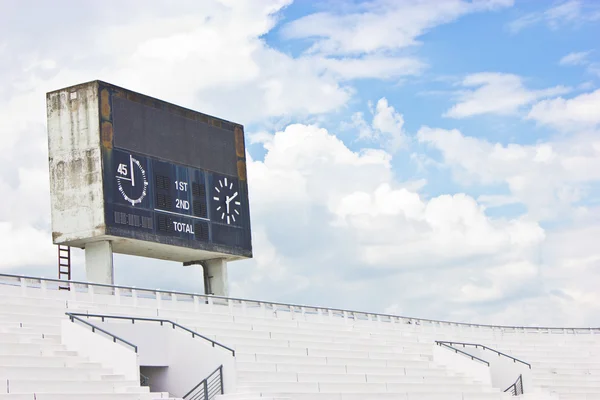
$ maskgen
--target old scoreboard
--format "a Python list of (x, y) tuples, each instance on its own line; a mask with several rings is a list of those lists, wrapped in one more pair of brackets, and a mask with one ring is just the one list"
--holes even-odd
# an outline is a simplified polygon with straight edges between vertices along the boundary
[(53, 243), (81, 247), (96, 241), (110, 241), (114, 252), (185, 262), (191, 262), (218, 258), (235, 259), (252, 257), (252, 251), (243, 126), (181, 107), (100, 81), (95, 81), (47, 93), (47, 99)]

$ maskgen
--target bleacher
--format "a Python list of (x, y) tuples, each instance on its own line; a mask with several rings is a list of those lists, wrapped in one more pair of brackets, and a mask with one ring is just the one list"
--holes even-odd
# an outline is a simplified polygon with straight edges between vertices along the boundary
[[(70, 349), (69, 343), (61, 343), (61, 324), (70, 318), (64, 313), (91, 314), (164, 319), (172, 321), (235, 350), (235, 391), (214, 397), (223, 400), (278, 399), (355, 400), (373, 399), (426, 400), (474, 400), (511, 399), (511, 393), (437, 361), (434, 354), (436, 341), (463, 342), (485, 345), (498, 351), (497, 357), (508, 356), (531, 365), (531, 385), (521, 399), (600, 400), (600, 329), (507, 327), (454, 323), (357, 312), (174, 292), (73, 282), (69, 283), (69, 290), (58, 290), (64, 284), (57, 280), (0, 275), (0, 377), (7, 390), (1, 390), (0, 399), (22, 400), (89, 399), (150, 399), (169, 398), (169, 392), (152, 392), (153, 383), (143, 386)], [(464, 357), (466, 363), (477, 362)]]

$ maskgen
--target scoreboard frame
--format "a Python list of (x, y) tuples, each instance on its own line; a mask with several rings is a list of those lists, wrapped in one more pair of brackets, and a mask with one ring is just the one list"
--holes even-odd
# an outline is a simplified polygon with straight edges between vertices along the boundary
[(251, 234), (243, 125), (207, 115), (101, 81), (94, 81), (47, 93), (47, 103), (53, 242), (83, 248), (89, 242), (110, 241), (114, 252), (178, 261), (186, 263), (219, 258), (230, 260), (252, 257)]

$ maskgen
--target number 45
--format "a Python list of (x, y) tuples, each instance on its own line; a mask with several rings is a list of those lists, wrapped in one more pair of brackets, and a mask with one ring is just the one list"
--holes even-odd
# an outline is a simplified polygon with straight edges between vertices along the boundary
[(123, 175), (127, 175), (127, 165), (125, 164), (119, 164), (117, 171), (119, 174)]

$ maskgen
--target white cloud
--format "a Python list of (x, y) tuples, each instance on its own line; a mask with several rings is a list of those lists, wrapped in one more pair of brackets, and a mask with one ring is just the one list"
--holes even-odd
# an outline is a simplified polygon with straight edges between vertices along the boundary
[(418, 133), (418, 140), (435, 148), (441, 152), (445, 164), (450, 166), (459, 182), (466, 184), (474, 184), (495, 186), (506, 185), (510, 192), (511, 196), (528, 207), (528, 218), (541, 219), (553, 219), (561, 216), (572, 216), (578, 209), (577, 203), (584, 198), (587, 185), (600, 180), (600, 141), (593, 135), (581, 135), (561, 141), (528, 145), (491, 143), (483, 139), (465, 136), (457, 130), (434, 129), (423, 126)]
[(568, 0), (560, 3), (542, 12), (535, 12), (527, 14), (511, 22), (508, 26), (509, 30), (513, 33), (517, 33), (526, 28), (541, 23), (545, 24), (552, 29), (557, 29), (566, 25), (575, 25), (600, 20), (600, 9), (595, 2), (591, 2), (576, 0)]
[(286, 38), (312, 38), (314, 43), (308, 52), (327, 54), (359, 54), (400, 49), (417, 44), (417, 38), (436, 26), (453, 21), (464, 15), (471, 13), (492, 10), (513, 5), (511, 0), (474, 1), (450, 0), (441, 2), (436, 0), (412, 1), (413, 0), (389, 1), (378, 0), (369, 2), (348, 13), (321, 12), (303, 17), (288, 24), (283, 28), (283, 33)]
[(380, 98), (374, 108), (370, 103), (369, 108), (372, 116), (373, 116), (371, 124), (367, 123), (362, 112), (353, 113), (352, 121), (349, 125), (354, 128), (358, 129), (358, 139), (364, 141), (378, 143), (385, 149), (393, 153), (401, 148), (406, 146), (408, 138), (404, 128), (404, 119), (403, 115), (395, 110), (393, 106), (390, 106), (386, 98)]
[(592, 51), (573, 52), (568, 54), (561, 58), (559, 62), (560, 65), (570, 66), (577, 65), (584, 65), (588, 63), (588, 57)]
[(415, 58), (409, 57), (389, 57), (378, 55), (372, 56), (368, 56), (351, 58), (310, 58), (316, 63), (322, 64), (325, 70), (345, 80), (365, 78), (369, 78), (388, 79), (419, 74), (425, 69), (426, 65), (421, 61)]
[(543, 100), (533, 105), (527, 117), (541, 124), (549, 125), (561, 130), (569, 131), (593, 128), (600, 125), (600, 93), (600, 88), (596, 91), (582, 94), (570, 99), (558, 98)]
[[(600, 76), (600, 62), (593, 61), (589, 59), (590, 54), (593, 54), (593, 49), (588, 51), (578, 52), (574, 52), (567, 55), (562, 58), (559, 62), (560, 65), (569, 66), (585, 66), (588, 73), (593, 75)], [(590, 88), (590, 84), (587, 82), (581, 85), (583, 90)]]
[[(236, 286), (245, 296), (258, 297), (266, 288), (278, 299), (289, 301), (313, 296), (330, 305), (381, 310), (391, 304), (403, 304), (403, 311), (421, 315), (447, 316), (456, 308), (464, 311), (481, 302), (481, 295), (473, 295), (484, 282), (493, 281), (495, 286), (494, 297), (510, 308), (510, 298), (524, 289), (509, 280), (531, 283), (538, 266), (535, 261), (536, 248), (544, 241), (545, 232), (537, 223), (523, 219), (490, 218), (473, 198), (464, 194), (442, 195), (427, 199), (416, 192), (421, 186), (406, 185), (395, 180), (388, 153), (378, 150), (352, 151), (326, 130), (318, 127), (296, 124), (276, 133), (265, 146), (267, 153), (263, 161), (252, 160), (248, 163), (253, 227), (259, 237), (255, 244), (256, 259), (233, 264)], [(510, 277), (502, 278), (499, 273), (504, 265), (511, 271)], [(440, 298), (448, 299), (454, 306), (448, 307)], [(466, 275), (473, 279), (468, 286), (464, 281)], [(357, 291), (364, 293), (359, 300), (353, 294)], [(421, 282), (425, 273), (428, 282)]]
[[(39, 14), (32, 14), (30, 8), (16, 3), (10, 6), (10, 13), (0, 16), (0, 36), (12, 38), (0, 45), (3, 60), (11, 60), (1, 64), (0, 101), (0, 190), (11, 195), (4, 197), (4, 211), (0, 213), (0, 222), (16, 227), (34, 227), (40, 234), (32, 236), (31, 246), (43, 248), (50, 243), (47, 153), (47, 142), (45, 128), (45, 93), (66, 86), (99, 78), (132, 89), (208, 113), (248, 124), (282, 116), (288, 118), (325, 113), (343, 106), (353, 93), (352, 88), (340, 83), (342, 73), (327, 72), (327, 67), (303, 58), (297, 59), (269, 47), (260, 37), (273, 28), (278, 20), (277, 12), (291, 2), (287, 0), (233, 1), (207, 0), (201, 4), (194, 2), (182, 3), (175, 9), (156, 3), (139, 8), (125, 4), (118, 10), (88, 3), (66, 8), (39, 6)], [(31, 21), (33, 29), (24, 30), (14, 24), (21, 20)], [(268, 135), (249, 136), (249, 140), (268, 141)], [(53, 22), (59, 18), (71, 21), (59, 26)], [(15, 269), (24, 264), (13, 263)]]
[(415, 1), (411, 0), (390, 1), (386, 0), (373, 0), (354, 5), (346, 4), (341, 9), (307, 15), (286, 24), (281, 30), (283, 37), (287, 39), (303, 39), (312, 43), (304, 53), (306, 58), (314, 60), (328, 72), (342, 79), (374, 78), (381, 79), (390, 79), (419, 74), (427, 67), (426, 63), (407, 52), (407, 48), (418, 44), (418, 38), (435, 27), (455, 20), (467, 14), (494, 10), (512, 5), (514, 0), (477, 0), (473, 1), (451, 0), (440, 2), (436, 0)]
[(466, 89), (458, 93), (459, 102), (446, 111), (444, 117), (461, 118), (484, 114), (491, 114), (508, 115), (516, 113), (523, 107), (541, 98), (549, 97), (568, 92), (570, 89), (560, 86), (539, 90), (532, 90), (525, 87), (522, 78), (516, 75), (499, 73), (478, 73), (466, 76), (460, 84), (466, 88), (476, 88), (474, 89)]
[[(365, 65), (356, 65), (357, 71), (353, 72), (353, 65), (339, 65), (329, 68), (327, 64), (310, 58), (295, 58), (269, 47), (261, 37), (272, 29), (278, 21), (278, 13), (290, 0), (262, 0), (258, 2), (208, 0), (202, 4), (188, 3), (175, 10), (165, 10), (158, 4), (145, 7), (143, 12), (134, 12), (129, 19), (122, 20), (124, 10), (104, 10), (96, 15), (97, 20), (76, 20), (82, 24), (76, 27), (80, 40), (75, 41), (68, 52), (60, 30), (55, 32), (53, 25), (47, 27), (48, 34), (38, 43), (32, 41), (28, 31), (8, 31), (4, 36), (13, 38), (5, 50), (11, 54), (24, 54), (8, 67), (7, 79), (0, 84), (0, 93), (10, 90), (13, 101), (20, 95), (35, 94), (40, 100), (36, 104), (43, 105), (43, 97), (38, 93), (98, 78), (135, 90), (213, 114), (249, 123), (271, 117), (312, 115), (333, 111), (343, 106), (354, 92), (351, 87), (342, 83), (351, 77), (364, 75)], [(401, 73), (418, 67), (406, 60), (396, 65), (382, 65), (392, 75), (394, 69), (402, 69)], [(44, 27), (57, 11), (50, 9), (40, 28)], [(77, 15), (87, 6), (82, 5), (69, 10)], [(27, 19), (27, 7), (15, 10)], [(18, 43), (29, 42), (25, 50)], [(371, 65), (377, 66), (376, 58)]]
[[(594, 274), (599, 256), (594, 246), (598, 232), (573, 233), (574, 247), (568, 235), (557, 238), (536, 223), (536, 213), (520, 218), (490, 218), (485, 209), (513, 199), (481, 196), (477, 199), (462, 193), (428, 195), (421, 193), (426, 180), (398, 181), (392, 165), (392, 151), (407, 142), (403, 117), (384, 97), (372, 106), (371, 117), (355, 116), (355, 123), (365, 138), (386, 149), (349, 148), (331, 133), (314, 125), (292, 124), (278, 131), (264, 127), (248, 134), (248, 143), (264, 147), (265, 160), (248, 159), (255, 259), (230, 264), (232, 295), (378, 311), (385, 308), (425, 317), (516, 323), (542, 321), (590, 321), (598, 314), (596, 288), (580, 274), (572, 274), (573, 268)], [(279, 118), (286, 121), (327, 113), (343, 108), (355, 92), (349, 80), (365, 78), (389, 79), (422, 73), (425, 64), (407, 51), (430, 29), (469, 13), (511, 5), (512, 1), (434, 1), (372, 2), (362, 11), (341, 16), (326, 14), (336, 24), (351, 21), (339, 31), (328, 31), (314, 41), (313, 53), (295, 57), (270, 47), (264, 37), (279, 21), (278, 13), (289, 1), (262, 0), (250, 1), (181, 1), (176, 8), (158, 3), (125, 2), (117, 9), (90, 2), (62, 7), (41, 2), (36, 14), (16, 3), (10, 5), (13, 18), (0, 20), (0, 37), (12, 39), (0, 44), (2, 81), (0, 85), (0, 187), (5, 207), (0, 213), (0, 235), (4, 238), (0, 268), (20, 273), (34, 269), (55, 277), (56, 254), (50, 237), (44, 92), (96, 77), (212, 114), (248, 123)], [(585, 140), (524, 146), (505, 146), (440, 132), (440, 137), (428, 136), (427, 143), (441, 149), (448, 161), (446, 166), (414, 150), (410, 157), (424, 167), (452, 168), (462, 178), (481, 183), (509, 185), (512, 197), (549, 213), (564, 204), (571, 206), (598, 173), (599, 145), (592, 134)], [(147, 259), (119, 256), (115, 257), (118, 283), (199, 291), (203, 284), (200, 270)], [(551, 241), (553, 264), (539, 262), (539, 253)], [(528, 318), (512, 311), (516, 308), (535, 312), (535, 321)], [(83, 278), (82, 259), (73, 266)], [(540, 291), (544, 285), (563, 297)], [(25, 31), (19, 24), (24, 20), (31, 22)], [(578, 242), (589, 235), (585, 249)]]
[(260, 131), (258, 132), (246, 132), (246, 137), (249, 144), (263, 143), (267, 143), (271, 141), (273, 139), (273, 135), (270, 133), (266, 131)]
[(0, 269), (4, 270), (27, 266), (38, 265), (42, 262), (47, 260), (51, 260), (56, 257), (56, 250), (52, 244), (50, 236), (46, 229), (41, 229), (28, 225), (19, 225), (15, 223), (0, 220), (0, 235), (3, 239), (0, 243), (0, 250), (4, 254), (0, 261)]
[(514, 196), (504, 195), (481, 195), (477, 197), (477, 202), (486, 206), (487, 207), (499, 207), (512, 204), (519, 203), (519, 199)]
[[(454, 260), (463, 260), (471, 257), (496, 255), (499, 251), (518, 252), (522, 248), (526, 249), (542, 240), (544, 236), (543, 230), (535, 224), (517, 220), (508, 222), (489, 220), (475, 200), (463, 194), (439, 196), (425, 202), (416, 193), (412, 193), (405, 189), (394, 190), (388, 185), (382, 185), (376, 189), (374, 193), (356, 192), (345, 197), (331, 211), (344, 221), (350, 229), (354, 228), (357, 244), (363, 248), (359, 257), (364, 264), (376, 267), (400, 268), (405, 267), (413, 268), (420, 265), (446, 264)], [(421, 258), (430, 251), (426, 262)], [(381, 238), (375, 239), (378, 234)]]

